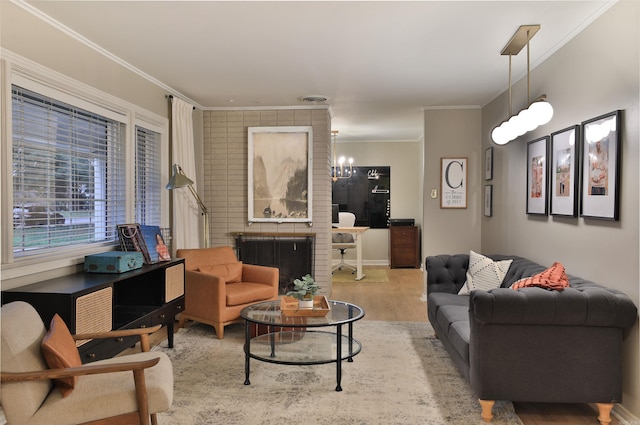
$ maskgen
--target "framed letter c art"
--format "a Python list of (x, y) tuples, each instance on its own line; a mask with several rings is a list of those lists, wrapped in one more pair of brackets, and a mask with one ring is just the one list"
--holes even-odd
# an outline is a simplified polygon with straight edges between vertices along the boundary
[(467, 158), (441, 158), (441, 208), (467, 208)]

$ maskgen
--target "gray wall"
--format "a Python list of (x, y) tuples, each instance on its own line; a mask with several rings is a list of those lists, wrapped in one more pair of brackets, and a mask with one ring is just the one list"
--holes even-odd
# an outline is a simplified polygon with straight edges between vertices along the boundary
[[(470, 250), (480, 251), (481, 239), (480, 218), (482, 214), (482, 186), (481, 173), (483, 169), (484, 152), (481, 156), (481, 110), (477, 108), (457, 109), (429, 109), (425, 111), (425, 139), (424, 160), (425, 165), (424, 184), (423, 251), (423, 258), (430, 255), (466, 252)], [(468, 163), (467, 209), (440, 209), (440, 177), (441, 159), (445, 157), (467, 157)], [(437, 197), (432, 199), (430, 195), (433, 189), (437, 190)]]
[[(391, 218), (414, 218), (417, 226), (422, 227), (422, 180), (423, 164), (422, 157), (423, 145), (421, 141), (414, 142), (377, 142), (337, 143), (337, 154), (349, 157), (353, 157), (357, 166), (391, 166)], [(389, 265), (389, 229), (370, 229), (363, 234), (363, 265)], [(348, 262), (355, 263), (355, 249), (346, 251), (345, 258)], [(339, 252), (333, 251), (333, 261), (337, 263), (340, 257)]]
[[(546, 265), (559, 261), (566, 267), (568, 273), (583, 277), (625, 292), (638, 304), (639, 300), (639, 151), (639, 41), (640, 3), (635, 0), (622, 0), (531, 73), (531, 97), (546, 93), (556, 113), (550, 123), (502, 147), (494, 145), (494, 215), (490, 218), (484, 218), (480, 212), (476, 215), (482, 222), (482, 252), (516, 254)], [(620, 221), (616, 222), (579, 218), (533, 217), (525, 214), (526, 192), (526, 142), (617, 109), (623, 109), (622, 175), (620, 213)], [(639, 331), (637, 324), (624, 344), (624, 381), (623, 406), (640, 418), (640, 376)], [(493, 127), (507, 116), (508, 95), (503, 94), (482, 110), (482, 149), (492, 146), (489, 135)], [(515, 109), (526, 105), (526, 81), (520, 81), (516, 86), (513, 98)], [(471, 248), (476, 240), (468, 240)], [(543, 36), (543, 27), (537, 37)], [(535, 37), (531, 45), (535, 49)]]
[(2, 0), (1, 7), (0, 43), (2, 47), (70, 77), (162, 116), (168, 116), (168, 103), (165, 97), (167, 91), (74, 39), (10, 2)]

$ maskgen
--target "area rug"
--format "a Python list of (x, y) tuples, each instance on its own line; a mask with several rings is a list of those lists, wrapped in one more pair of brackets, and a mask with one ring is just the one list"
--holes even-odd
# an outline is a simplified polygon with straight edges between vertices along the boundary
[[(166, 349), (166, 341), (153, 349), (164, 351), (173, 361), (175, 385), (173, 409), (158, 416), (160, 425), (203, 425), (207, 424), (250, 425), (316, 424), (321, 425), (352, 424), (356, 425), (421, 424), (435, 425), (450, 424), (458, 425), (481, 424), (480, 407), (467, 382), (457, 370), (428, 323), (371, 321), (363, 320), (354, 323), (354, 336), (364, 346), (352, 363), (342, 362), (342, 392), (336, 392), (336, 364), (305, 366), (280, 365), (251, 360), (251, 385), (244, 386), (243, 324), (227, 326), (223, 340), (218, 340), (210, 327), (195, 323), (175, 334), (174, 349)], [(522, 424), (511, 403), (497, 401), (494, 410), (493, 425), (507, 425)]]
[[(388, 282), (387, 270), (383, 268), (371, 268), (363, 267), (363, 273), (365, 277), (358, 282), (385, 283)], [(355, 281), (355, 274), (352, 274), (350, 269), (336, 270), (332, 276), (332, 282), (341, 283), (350, 283), (357, 282), (359, 281)]]

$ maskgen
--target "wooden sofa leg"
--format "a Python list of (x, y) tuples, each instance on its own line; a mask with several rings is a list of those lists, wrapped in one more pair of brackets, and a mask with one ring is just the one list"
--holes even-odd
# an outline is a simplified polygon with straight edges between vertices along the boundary
[(611, 419), (610, 414), (613, 407), (613, 403), (596, 403), (597, 408), (599, 413), (598, 418), (599, 422), (603, 425), (607, 425), (611, 423)]
[(492, 413), (492, 409), (495, 403), (495, 400), (485, 400), (479, 399), (479, 402), (481, 406), (482, 411), (481, 414), (482, 419), (486, 422), (491, 422), (493, 417)]
[(216, 334), (217, 338), (219, 339), (223, 339), (224, 333), (224, 325), (222, 324), (215, 324), (214, 327)]

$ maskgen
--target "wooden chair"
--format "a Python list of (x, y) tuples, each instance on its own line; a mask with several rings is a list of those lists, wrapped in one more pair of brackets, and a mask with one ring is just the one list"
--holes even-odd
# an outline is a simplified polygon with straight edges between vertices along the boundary
[(240, 312), (245, 307), (258, 302), (278, 299), (279, 268), (245, 264), (237, 260), (233, 247), (227, 246), (210, 248), (194, 249), (177, 249), (177, 256), (185, 259), (185, 311), (181, 313), (179, 325), (182, 326), (187, 319), (214, 326), (218, 338), (222, 339), (224, 335), (224, 326), (241, 321)]
[[(73, 367), (49, 368), (43, 352), (42, 340), (59, 338), (52, 336), (52, 329), (48, 332), (36, 310), (28, 303), (17, 301), (1, 306), (1, 403), (9, 424), (52, 425), (70, 425), (74, 424), (95, 425), (117, 424), (124, 425), (142, 425), (157, 424), (156, 413), (167, 410), (171, 407), (173, 396), (173, 371), (170, 359), (163, 352), (149, 352), (148, 335), (158, 330), (160, 325), (152, 328), (121, 330), (109, 332), (71, 336), (64, 324), (70, 345), (55, 350), (71, 357), (73, 349), (77, 352), (74, 341), (98, 338), (117, 338), (134, 335), (140, 335), (140, 345), (143, 352)], [(64, 393), (59, 382), (54, 384), (54, 380), (67, 382), (75, 379), (75, 384)], [(47, 349), (47, 358), (50, 362), (51, 352)], [(57, 335), (65, 335), (57, 331)]]

